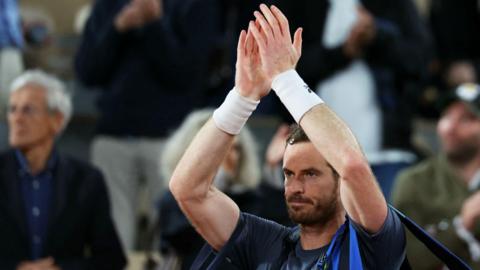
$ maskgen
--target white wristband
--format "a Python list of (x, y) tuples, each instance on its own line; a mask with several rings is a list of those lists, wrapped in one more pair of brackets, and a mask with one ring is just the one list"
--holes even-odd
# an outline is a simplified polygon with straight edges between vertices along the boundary
[(242, 128), (252, 113), (256, 108), (260, 101), (254, 101), (242, 96), (233, 88), (228, 94), (221, 106), (214, 111), (213, 115), (213, 119), (216, 126), (223, 131), (230, 134), (235, 135), (239, 134)]
[(323, 103), (323, 100), (319, 97), (307, 86), (303, 80), (293, 68), (280, 74), (275, 77), (272, 82), (272, 88), (293, 117), (297, 123), (299, 123), (304, 114), (316, 105)]

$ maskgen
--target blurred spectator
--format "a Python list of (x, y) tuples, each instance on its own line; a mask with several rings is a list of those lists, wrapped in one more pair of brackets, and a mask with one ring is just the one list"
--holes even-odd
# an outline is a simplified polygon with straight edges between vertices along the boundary
[(417, 92), (426, 76), (429, 48), (429, 35), (411, 0), (389, 0), (385, 1), (369, 0), (323, 1), (309, 0), (292, 1), (286, 0), (277, 0), (280, 7), (284, 7), (294, 29), (299, 26), (304, 27), (304, 44), (298, 70), (309, 85), (318, 85), (317, 90), (319, 94), (340, 117), (345, 120), (357, 137), (369, 160), (385, 195), (388, 200), (391, 184), (398, 169), (412, 163), (415, 159), (414, 150), (410, 142), (413, 94)]
[(12, 80), (23, 71), (23, 62), (22, 57), (23, 39), (20, 19), (17, 0), (0, 0), (0, 149), (4, 149), (7, 145), (7, 131), (5, 123), (5, 115), (8, 98), (8, 88)]
[(476, 34), (480, 28), (480, 7), (478, 1), (474, 0), (455, 1), (451, 0), (436, 0), (431, 3), (429, 19), (436, 47), (436, 58), (437, 62), (435, 67), (438, 71), (439, 78), (443, 78), (440, 84), (441, 89), (450, 90), (463, 83), (472, 83), (477, 82), (480, 72), (480, 35)]
[(55, 141), (66, 126), (72, 113), (71, 101), (62, 84), (59, 80), (40, 71), (27, 71), (13, 81), (11, 91), (8, 112), (9, 142), (12, 149), (0, 155), (0, 191), (2, 195), (0, 221), (0, 236), (4, 244), (0, 246), (0, 264), (2, 269), (15, 269), (19, 270), (36, 269), (122, 269), (127, 263), (110, 214), (110, 205), (106, 187), (101, 173), (90, 165), (59, 154), (55, 146)]
[[(437, 132), (442, 144), (442, 153), (402, 172), (399, 176), (393, 191), (393, 203), (402, 211), (426, 229), (453, 252), (465, 260), (475, 269), (480, 269), (480, 244), (478, 240), (480, 236), (480, 176), (480, 85), (468, 84), (460, 87), (445, 99), (443, 106), (443, 111), (437, 127)], [(413, 269), (442, 269), (442, 264), (416, 239), (408, 234), (407, 251), (410, 256)]]
[(233, 89), (234, 81), (234, 74), (236, 58), (236, 53), (238, 34), (248, 23), (253, 17), (253, 11), (257, 9), (260, 3), (271, 2), (272, 0), (263, 1), (261, 0), (252, 0), (248, 1), (238, 0), (218, 0), (217, 4), (220, 9), (220, 15), (217, 22), (220, 33), (215, 41), (213, 48), (209, 57), (209, 67), (208, 76), (206, 80), (206, 89), (207, 93), (205, 103), (211, 107), (217, 107), (222, 103), (227, 93), (226, 89)]
[[(225, 158), (222, 166), (215, 177), (214, 183), (216, 187), (230, 196), (239, 206), (242, 211), (258, 215), (262, 206), (257, 188), (260, 183), (261, 177), (255, 142), (249, 130), (244, 127), (230, 151)], [(205, 242), (190, 224), (184, 215), (169, 190), (161, 199), (159, 220), (160, 224), (160, 243), (162, 252), (165, 256), (164, 263), (171, 263), (171, 259), (181, 259), (181, 269), (188, 269)], [(200, 129), (212, 115), (213, 109), (204, 109), (191, 113), (176, 132), (169, 138), (162, 154), (162, 169), (163, 179), (170, 179), (176, 166), (186, 149)], [(269, 209), (272, 213), (278, 209)]]
[(287, 138), (290, 132), (289, 126), (286, 124), (281, 124), (270, 141), (265, 153), (265, 159), (263, 180), (260, 187), (260, 191), (262, 195), (262, 210), (259, 216), (275, 221), (286, 226), (294, 226), (288, 214), (285, 202), (284, 190), (283, 156), (285, 151)]
[(98, 104), (100, 115), (97, 125), (97, 135), (92, 144), (92, 160), (104, 172), (112, 199), (114, 219), (125, 248), (132, 251), (135, 244), (138, 193), (141, 180), (145, 182), (149, 196), (149, 214), (153, 215), (153, 202), (165, 188), (159, 174), (158, 157), (163, 149), (166, 135), (182, 121), (185, 115), (198, 105), (202, 98), (202, 88), (211, 42), (216, 32), (218, 11), (215, 0), (119, 0), (96, 0), (85, 28), (81, 44), (76, 56), (76, 69), (79, 79), (88, 86), (96, 86), (104, 90)]
[(435, 56), (429, 67), (430, 71), (430, 85), (423, 90), (419, 96), (417, 108), (418, 106), (418, 114), (425, 118), (438, 118), (439, 114), (438, 109), (435, 105), (443, 94), (454, 89), (459, 85), (463, 83), (477, 83), (480, 75), (480, 37), (476, 34), (480, 26), (480, 10), (478, 1), (474, 0), (455, 1), (449, 0), (435, 0), (426, 5), (428, 11), (426, 16), (432, 32), (435, 49)]

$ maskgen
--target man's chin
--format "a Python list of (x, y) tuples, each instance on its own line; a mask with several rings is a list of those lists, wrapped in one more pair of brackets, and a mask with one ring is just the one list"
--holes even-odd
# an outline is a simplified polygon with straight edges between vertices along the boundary
[(304, 225), (315, 225), (324, 224), (328, 222), (329, 220), (333, 218), (335, 211), (326, 211), (326, 209), (306, 209), (304, 208), (298, 209), (288, 206), (288, 214), (290, 218), (294, 223)]
[(288, 210), (288, 213), (290, 218), (294, 223), (301, 224), (309, 223), (311, 220), (312, 215), (306, 211), (304, 211), (290, 207)]
[(16, 139), (10, 139), (9, 142), (9, 146), (12, 148), (14, 148), (22, 150), (28, 147), (28, 143), (22, 140)]
[(289, 208), (296, 211), (302, 211), (302, 209), (304, 209), (310, 205), (311, 204), (296, 202), (289, 202), (288, 205)]
[(22, 144), (15, 140), (9, 140), (9, 146), (13, 148), (20, 148), (20, 147)]

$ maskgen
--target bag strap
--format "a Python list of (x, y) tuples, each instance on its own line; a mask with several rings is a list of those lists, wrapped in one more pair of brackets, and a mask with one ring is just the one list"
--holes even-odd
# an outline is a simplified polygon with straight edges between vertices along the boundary
[[(389, 206), (393, 212), (397, 214), (401, 221), (408, 230), (419, 240), (440, 260), (450, 269), (463, 270), (472, 270), (469, 266), (442, 244), (432, 237), (422, 228), (401, 212), (389, 204)], [(225, 247), (220, 251), (222, 252), (216, 254), (214, 250), (208, 245), (204, 245), (191, 267), (190, 270), (209, 269), (207, 270), (216, 269), (223, 260), (227, 251), (231, 249), (232, 243), (227, 243)], [(403, 266), (402, 264), (402, 269), (410, 269), (410, 266), (406, 257)], [(242, 230), (235, 230), (231, 238), (231, 239), (235, 239)], [(209, 264), (209, 262), (212, 255), (216, 256)], [(204, 265), (208, 262), (208, 266)]]
[(390, 205), (388, 206), (395, 212), (402, 222), (407, 229), (419, 240), (440, 260), (450, 269), (455, 269), (459, 270), (468, 269), (472, 269), (464, 262), (441, 243), (434, 238), (429, 235), (426, 231), (405, 215), (394, 207)]

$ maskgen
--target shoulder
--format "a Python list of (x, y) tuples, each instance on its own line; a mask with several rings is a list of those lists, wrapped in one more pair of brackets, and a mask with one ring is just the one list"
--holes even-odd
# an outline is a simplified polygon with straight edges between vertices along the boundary
[[(286, 227), (275, 222), (247, 213), (241, 212), (238, 223), (232, 235), (226, 245), (231, 245), (239, 247), (253, 248), (260, 252), (274, 248), (278, 245), (282, 245), (284, 241), (294, 237), (293, 236), (294, 229)], [(248, 251), (252, 253), (252, 250)]]
[(0, 152), (0, 168), (5, 168), (3, 167), (11, 166), (12, 161), (15, 161), (15, 154), (14, 150), (10, 150), (7, 150)]
[(440, 157), (436, 156), (427, 159), (417, 164), (406, 169), (401, 172), (400, 176), (407, 177), (421, 176), (427, 174), (431, 174), (439, 165), (440, 160), (439, 162)]
[(397, 177), (396, 184), (397, 188), (409, 186), (415, 186), (417, 187), (425, 185), (430, 185), (434, 179), (434, 175), (436, 174), (439, 167), (439, 157), (433, 157), (423, 161), (416, 165), (401, 171)]
[(0, 160), (2, 160), (8, 157), (9, 156), (13, 156), (14, 154), (14, 150), (10, 149), (8, 150), (4, 150), (0, 152)]
[(82, 172), (94, 174), (101, 174), (99, 170), (95, 166), (90, 163), (73, 157), (68, 155), (60, 154), (59, 153), (58, 159), (59, 165), (62, 166), (72, 169), (77, 172)]
[(219, 253), (225, 254), (233, 264), (237, 266), (241, 269), (256, 269), (260, 265), (273, 265), (280, 260), (288, 243), (291, 242), (289, 237), (294, 230), (269, 220), (257, 216), (242, 212), (239, 219), (236, 229), (227, 243)]
[(281, 237), (287, 236), (292, 230), (292, 228), (286, 227), (273, 221), (254, 215), (242, 212), (240, 216), (238, 227), (239, 226), (246, 228), (252, 232), (258, 232), (262, 234), (268, 234), (277, 235)]
[(352, 221), (351, 223), (358, 239), (358, 244), (367, 269), (399, 269), (405, 257), (406, 251), (406, 239), (405, 230), (401, 220), (391, 208), (388, 208), (388, 212), (387, 217), (382, 227), (378, 232), (371, 234), (362, 229), (362, 227)]
[(350, 221), (352, 226), (357, 233), (361, 235), (364, 239), (377, 241), (382, 238), (397, 238), (401, 240), (405, 238), (405, 233), (404, 228), (400, 219), (396, 213), (388, 206), (388, 211), (387, 216), (384, 223), (378, 232), (371, 234), (364, 230), (360, 225), (355, 223), (351, 218)]
[(103, 175), (100, 170), (93, 165), (85, 161), (66, 155), (59, 154), (58, 159), (58, 164), (57, 177), (66, 177), (74, 180), (75, 181), (80, 182), (83, 186), (100, 187), (105, 187), (104, 179)]

